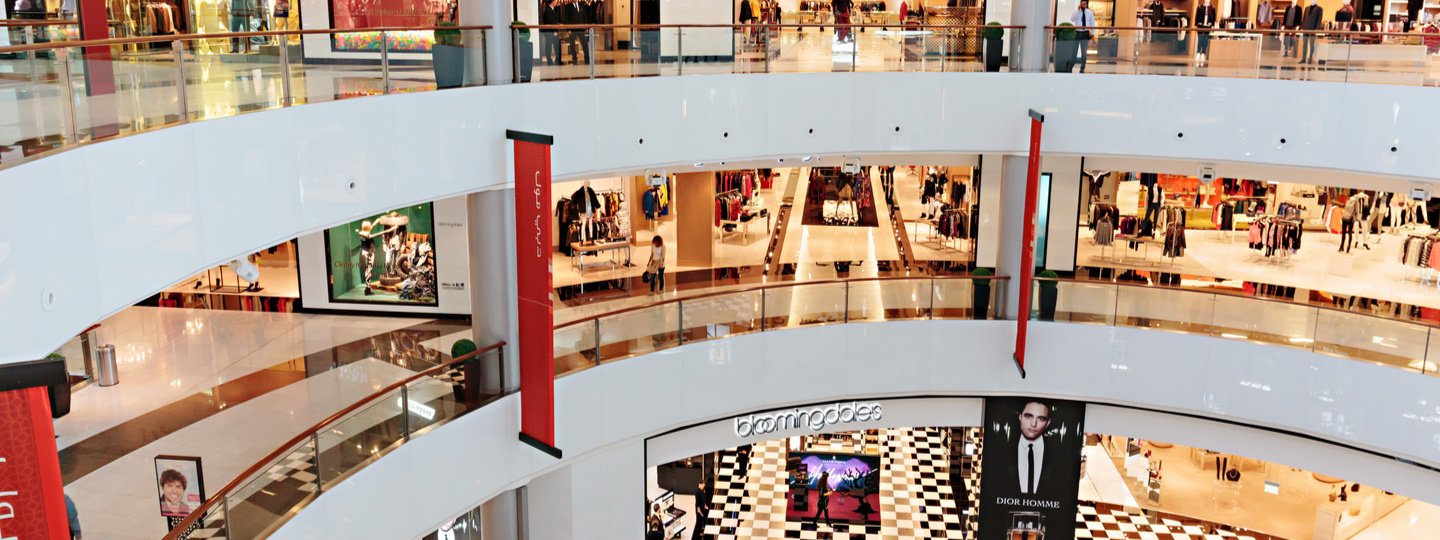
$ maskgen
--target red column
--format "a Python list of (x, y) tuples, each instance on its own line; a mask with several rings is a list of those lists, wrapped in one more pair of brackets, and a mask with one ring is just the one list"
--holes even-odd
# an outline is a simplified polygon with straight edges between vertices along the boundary
[(1019, 298), (1017, 320), (1018, 324), (1014, 358), (1023, 379), (1026, 373), (1024, 366), (1031, 292), (1033, 287), (1036, 216), (1040, 167), (1040, 147), (1044, 116), (1035, 110), (1030, 110), (1031, 124), (1030, 142), (1028, 158), (1024, 214), (1023, 245), (1021, 256)]
[(0, 538), (65, 540), (69, 538), (67, 515), (63, 498), (63, 485), (47, 393), (45, 387), (31, 387), (0, 392)]
[(517, 287), (519, 330), (518, 354), (520, 367), (521, 425), (520, 440), (559, 459), (563, 454), (556, 446), (554, 431), (554, 330), (551, 294), (553, 287), (550, 215), (551, 187), (551, 164), (550, 151), (554, 140), (550, 136), (507, 130), (507, 138), (514, 140), (514, 148)]

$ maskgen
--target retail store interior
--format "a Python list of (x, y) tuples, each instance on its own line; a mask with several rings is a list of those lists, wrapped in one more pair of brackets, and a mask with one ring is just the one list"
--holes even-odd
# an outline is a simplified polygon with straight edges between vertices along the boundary
[(873, 276), (914, 265), (918, 271), (956, 272), (974, 267), (978, 221), (980, 180), (976, 166), (870, 166), (855, 160), (839, 166), (732, 170), (589, 179), (557, 183), (552, 191), (555, 219), (554, 284), (571, 304), (650, 292), (648, 284), (637, 280), (646, 272), (656, 236), (664, 245), (665, 286), (656, 292), (676, 292), (722, 280), (735, 284), (771, 281)]
[(1087, 171), (1083, 179), (1075, 265), (1079, 267), (1141, 270), (1151, 275), (1184, 275), (1186, 286), (1244, 288), (1251, 292), (1258, 285), (1274, 285), (1289, 298), (1327, 302), (1353, 296), (1433, 309), (1440, 308), (1440, 278), (1429, 254), (1440, 220), (1440, 198), (1433, 198), (1426, 192), (1385, 192), (1261, 180), (1219, 178), (1205, 182), (1195, 177), (1168, 174)]
[[(701, 538), (975, 538), (983, 437), (980, 428), (930, 428), (883, 429), (799, 436), (739, 446), (646, 469), (647, 510), (664, 528), (664, 538), (691, 538), (695, 529), (697, 490), (704, 506)], [(1183, 538), (1188, 539), (1365, 539), (1427, 538), (1440, 524), (1440, 507), (1325, 475), (1241, 456), (1164, 442), (1088, 433), (1084, 443), (1075, 539)], [(823, 474), (830, 485), (829, 518), (817, 518), (817, 482)]]

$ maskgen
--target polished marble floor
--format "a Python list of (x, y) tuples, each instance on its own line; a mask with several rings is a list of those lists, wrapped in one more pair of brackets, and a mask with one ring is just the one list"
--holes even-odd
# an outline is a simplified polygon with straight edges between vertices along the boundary
[(67, 484), (65, 492), (75, 500), (86, 539), (110, 540), (153, 540), (166, 533), (165, 519), (159, 515), (153, 458), (161, 454), (201, 457), (206, 489), (216, 490), (230, 482), (233, 478), (291, 438), (340, 409), (386, 385), (413, 374), (410, 370), (373, 358), (352, 363), (287, 385), (224, 410), (172, 433), (155, 436), (144, 446), (106, 464), (88, 475)]
[(121, 383), (107, 388), (91, 384), (74, 393), (71, 413), (55, 423), (61, 449), (167, 405), (206, 392), (232, 381), (299, 360), (298, 369), (303, 373), (305, 356), (425, 322), (415, 318), (355, 317), (285, 313), (264, 313), (166, 308), (131, 307), (101, 322), (96, 339), (97, 343), (115, 345)]
[(1080, 226), (1077, 242), (1076, 266), (1126, 268), (1215, 277), (1259, 283), (1274, 284), (1344, 295), (1351, 295), (1440, 309), (1440, 273), (1404, 266), (1399, 258), (1404, 234), (1371, 235), (1368, 249), (1359, 245), (1348, 252), (1340, 252), (1338, 235), (1317, 231), (1305, 231), (1299, 250), (1292, 255), (1266, 257), (1261, 251), (1250, 249), (1244, 231), (1234, 232), (1186, 230), (1187, 249), (1184, 256), (1172, 259), (1165, 257), (1159, 245), (1142, 246), (1139, 250), (1128, 249), (1118, 240), (1111, 248), (1103, 248), (1094, 242), (1094, 232)]

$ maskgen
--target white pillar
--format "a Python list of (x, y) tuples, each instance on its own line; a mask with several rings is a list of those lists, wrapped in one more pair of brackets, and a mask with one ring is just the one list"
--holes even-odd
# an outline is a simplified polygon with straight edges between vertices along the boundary
[[(490, 84), (509, 84), (513, 79), (513, 40), (509, 25), (514, 19), (511, 12), (512, 0), (461, 0), (459, 6), (460, 25), (489, 25), (495, 28), (486, 32), (485, 46), (487, 62), (486, 81)], [(539, 21), (527, 21), (536, 25)], [(518, 0), (532, 2), (536, 0)]]
[(472, 310), (472, 335), (476, 345), (482, 346), (502, 340), (507, 342), (503, 366), (493, 363), (485, 365), (481, 388), (487, 393), (518, 387), (518, 355), (514, 353), (518, 339), (518, 319), (514, 225), (513, 189), (474, 192), (466, 197), (468, 219), (470, 287)]
[[(1006, 285), (1004, 299), (1005, 303), (1004, 312), (1009, 319), (1025, 315), (1018, 305), (1021, 285), (1020, 281), (1024, 226), (1024, 206), (1028, 165), (1026, 155), (1004, 156), (1000, 185), (1001, 201), (1000, 228), (997, 237), (997, 263), (996, 274), (1011, 277)], [(986, 182), (988, 188), (989, 178)]]
[(1044, 27), (1054, 22), (1054, 5), (1052, 0), (1014, 0), (1012, 4), (1011, 25), (1025, 26), (1018, 50), (1012, 42), (1010, 61), (1011, 69), (1027, 72), (1041, 72), (1045, 70), (1046, 59), (1048, 55), (1049, 31)]

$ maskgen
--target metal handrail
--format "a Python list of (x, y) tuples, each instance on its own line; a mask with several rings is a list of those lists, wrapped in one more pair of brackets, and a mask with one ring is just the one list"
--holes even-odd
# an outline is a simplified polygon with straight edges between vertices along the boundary
[(27, 27), (50, 26), (71, 26), (79, 24), (77, 20), (69, 19), (37, 19), (33, 20), (19, 19), (12, 19), (10, 20), (0, 20), (0, 28), (7, 27)]
[(1380, 315), (1370, 312), (1350, 310), (1325, 304), (1255, 295), (1248, 295), (1232, 289), (1187, 287), (1163, 284), (1143, 284), (1118, 281), (1071, 278), (1055, 278), (1035, 277), (1034, 280), (1038, 282), (1044, 281), (1085, 285), (1110, 286), (1110, 285), (1146, 289), (1154, 289), (1195, 294), (1214, 295), (1245, 299), (1258, 300), (1295, 307), (1303, 307), (1408, 324), (1430, 328), (1440, 329), (1440, 322), (1419, 319), (1395, 317)]
[(715, 297), (802, 286), (881, 281), (945, 280), (966, 281), (989, 280), (1005, 281), (1011, 278), (1007, 276), (990, 276), (959, 275), (955, 276), (893, 276), (807, 281), (794, 281), (750, 286), (669, 299), (616, 310), (571, 321), (554, 326), (555, 331), (596, 321), (602, 319), (671, 304), (701, 300)]
[[(752, 24), (615, 24), (593, 25), (584, 24), (538, 25), (510, 25), (511, 29), (539, 29), (572, 30), (595, 29), (657, 29), (678, 28), (682, 29), (697, 28), (763, 29), (768, 28), (833, 28), (837, 24), (801, 23), (754, 23)], [(900, 23), (891, 24), (871, 23), (856, 23), (839, 25), (852, 28), (870, 28), (913, 27), (940, 29), (1024, 29), (1024, 26), (1004, 25), (965, 25)]]
[(340, 34), (376, 32), (456, 30), (492, 30), (493, 26), (479, 25), (467, 26), (395, 27), (378, 27), (347, 29), (320, 29), (190, 34), (85, 40), (74, 40), (4, 47), (0, 47), (0, 54), (57, 49), (110, 46), (164, 42), (230, 39), (244, 38)]
[(1064, 26), (1046, 25), (1046, 30), (1066, 29), (1071, 30), (1104, 31), (1110, 30), (1131, 31), (1227, 33), (1244, 34), (1281, 35), (1310, 34), (1332, 36), (1336, 35), (1348, 36), (1423, 37), (1427, 34), (1417, 33), (1343, 30), (1327, 30), (1321, 29), (1313, 30), (1291, 29), (1243, 29), (1212, 27), (1113, 27), (1087, 26)]
[[(305, 442), (315, 435), (324, 431), (326, 427), (347, 417), (364, 406), (368, 405), (413, 382), (442, 372), (454, 366), (477, 358), (481, 355), (504, 348), (506, 341), (500, 341), (435, 366), (384, 387), (334, 413), (278, 447), (264, 458), (252, 465), (208, 498), (206, 502), (194, 510), (165, 536), (165, 540), (177, 540), (184, 537), (189, 529), (197, 524), (207, 514), (223, 503), (234, 492), (267, 467), (271, 467), (281, 458), (291, 452), (293, 448)], [(316, 448), (317, 456), (320, 450)], [(227, 522), (230, 516), (226, 515)]]

